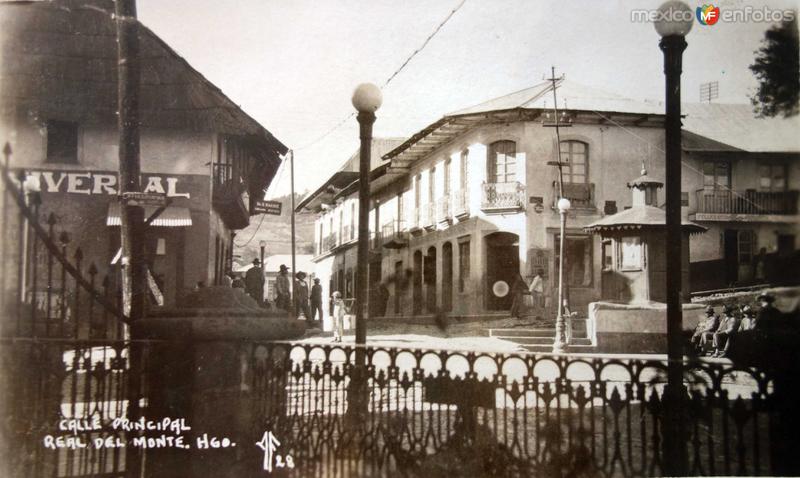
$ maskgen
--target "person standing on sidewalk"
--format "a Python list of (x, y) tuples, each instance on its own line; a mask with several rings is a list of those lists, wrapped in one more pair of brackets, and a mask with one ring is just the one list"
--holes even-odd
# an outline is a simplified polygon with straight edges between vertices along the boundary
[(334, 342), (341, 342), (343, 333), (344, 326), (345, 304), (341, 297), (341, 292), (335, 291), (332, 296), (333, 306), (332, 320), (333, 326)]
[[(322, 299), (322, 287), (320, 284), (320, 278), (314, 278), (314, 284), (311, 289), (311, 315), (310, 319), (314, 321), (318, 320), (321, 328), (324, 316), (323, 314)], [(317, 319), (317, 311), (319, 314), (319, 319)]]
[(295, 311), (298, 319), (301, 312), (307, 321), (311, 321), (312, 319), (309, 307), (309, 289), (306, 280), (306, 272), (299, 271), (296, 275), (294, 294)]
[(263, 292), (265, 280), (263, 270), (260, 265), (260, 260), (257, 258), (252, 261), (253, 266), (245, 273), (245, 285), (246, 293), (252, 297), (257, 302), (259, 306), (263, 306)]

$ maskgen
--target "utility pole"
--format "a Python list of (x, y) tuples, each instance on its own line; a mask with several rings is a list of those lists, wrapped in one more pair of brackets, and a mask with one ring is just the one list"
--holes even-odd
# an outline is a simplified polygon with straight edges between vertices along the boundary
[[(294, 283), (297, 274), (296, 265), (296, 252), (295, 223), (295, 201), (294, 178), (294, 154), (293, 150), (289, 150), (290, 168), (290, 183), (291, 195), (290, 199), (291, 209), (291, 266), (290, 289), (290, 315), (293, 319), (297, 317), (295, 308)], [(306, 321), (310, 320), (310, 318), (306, 316)]]
[[(135, 325), (144, 315), (146, 292), (146, 272), (144, 258), (144, 209), (125, 200), (127, 194), (141, 192), (140, 177), (140, 142), (139, 119), (140, 63), (137, 11), (135, 0), (115, 0), (115, 20), (117, 29), (118, 57), (118, 93), (119, 179), (122, 204), (121, 224), (123, 307), (134, 327), (131, 327), (130, 366), (128, 388), (128, 419), (137, 420), (139, 415), (141, 353), (135, 341)], [(133, 477), (141, 475), (141, 462), (138, 447), (127, 447), (126, 464), (127, 476)]]
[[(559, 266), (556, 328), (553, 349), (553, 353), (564, 353), (567, 347), (566, 327), (563, 304), (565, 295), (564, 270), (566, 264), (565, 251), (566, 218), (571, 205), (569, 200), (564, 196), (563, 177), (563, 164), (561, 154), (560, 127), (572, 126), (568, 122), (561, 125), (557, 104), (556, 82), (564, 77), (556, 78), (554, 66), (551, 66), (551, 78), (554, 106), (554, 123), (544, 123), (543, 127), (555, 127), (556, 139), (557, 160), (555, 164), (558, 168), (559, 198), (557, 204), (560, 216)], [(554, 165), (550, 161), (548, 165)]]

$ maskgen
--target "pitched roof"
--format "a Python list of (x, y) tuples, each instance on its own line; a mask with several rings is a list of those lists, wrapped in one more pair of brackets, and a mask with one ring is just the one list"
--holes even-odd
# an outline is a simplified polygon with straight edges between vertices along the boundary
[[(451, 113), (436, 121), (412, 136), (405, 142), (384, 155), (384, 159), (391, 159), (393, 168), (400, 169), (407, 168), (410, 163), (423, 157), (466, 131), (479, 125), (489, 122), (506, 123), (512, 121), (528, 121), (538, 119), (541, 112), (553, 110), (552, 94), (553, 82), (545, 81), (534, 86)], [(656, 102), (638, 101), (599, 89), (582, 85), (562, 79), (555, 82), (559, 109), (574, 112), (582, 112), (606, 115), (635, 115), (640, 119), (664, 116), (664, 106)]]
[[(664, 105), (659, 103), (633, 100), (604, 90), (580, 84), (564, 79), (556, 82), (556, 93), (559, 101), (558, 108), (576, 111), (592, 111), (660, 115), (664, 115)], [(545, 81), (528, 88), (475, 105), (449, 114), (448, 116), (472, 114), (521, 108), (530, 109), (553, 109), (553, 103), (552, 90), (553, 86), (551, 81)]]
[[(607, 216), (583, 228), (588, 232), (599, 233), (616, 230), (654, 228), (661, 228), (666, 227), (666, 214), (664, 210), (657, 207), (644, 205), (630, 208), (612, 215)], [(708, 229), (693, 222), (684, 220), (681, 227), (691, 233), (697, 233), (704, 232)]]
[[(7, 1), (0, 4), (0, 115), (8, 117), (23, 111), (34, 121), (49, 118), (74, 121), (84, 124), (115, 124), (117, 105), (117, 54), (116, 27), (111, 15), (114, 9), (112, 0), (57, 0), (44, 2)], [(140, 118), (143, 127), (168, 128), (221, 133), (246, 136), (262, 150), (277, 155), (286, 154), (287, 148), (268, 131), (243, 111), (197, 71), (148, 28), (139, 24), (141, 71)]]
[(795, 153), (800, 151), (800, 115), (789, 118), (759, 118), (754, 114), (752, 106), (747, 104), (690, 103), (682, 105), (683, 123), (683, 130), (691, 134), (684, 135), (683, 146), (684, 150), (707, 151), (742, 151), (758, 153)]

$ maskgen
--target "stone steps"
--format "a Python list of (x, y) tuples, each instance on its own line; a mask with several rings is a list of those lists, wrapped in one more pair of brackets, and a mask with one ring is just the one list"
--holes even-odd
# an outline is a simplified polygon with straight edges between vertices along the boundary
[[(487, 336), (517, 343), (530, 352), (544, 353), (548, 353), (552, 352), (552, 347), (555, 335), (555, 328), (546, 326), (544, 327), (526, 327), (522, 326), (511, 328), (491, 328), (487, 329)], [(569, 346), (569, 351), (574, 352), (590, 352), (595, 349), (587, 335), (586, 319), (572, 319), (572, 326), (573, 329), (571, 342)]]

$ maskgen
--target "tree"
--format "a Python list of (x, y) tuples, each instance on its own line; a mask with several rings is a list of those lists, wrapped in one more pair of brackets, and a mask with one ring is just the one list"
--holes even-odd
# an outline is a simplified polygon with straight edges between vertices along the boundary
[(798, 27), (796, 13), (793, 18), (767, 30), (760, 49), (755, 52), (755, 60), (750, 69), (758, 80), (760, 86), (751, 99), (755, 112), (760, 116), (774, 117), (780, 115), (787, 117), (797, 115), (800, 110), (799, 102), (800, 86), (800, 70), (798, 62)]

